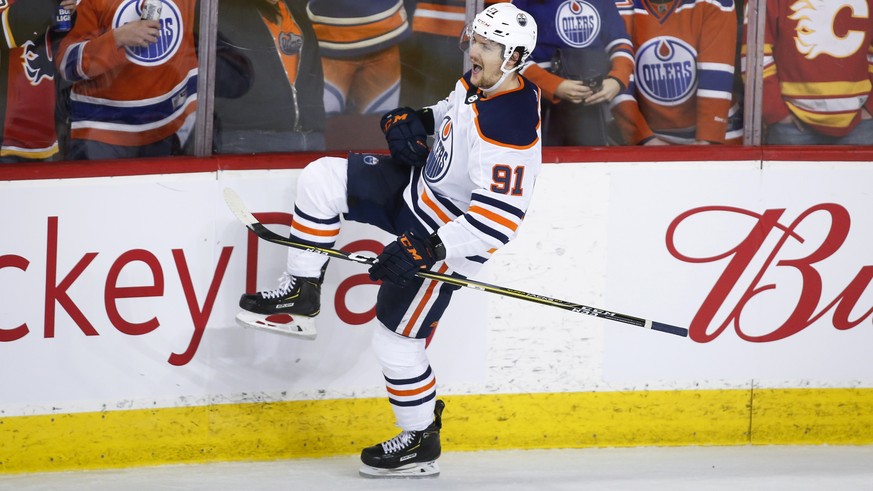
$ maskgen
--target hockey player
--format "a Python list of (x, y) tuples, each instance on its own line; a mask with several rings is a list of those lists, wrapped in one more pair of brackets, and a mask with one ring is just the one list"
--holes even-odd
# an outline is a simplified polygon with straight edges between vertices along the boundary
[[(376, 303), (378, 326), (371, 345), (381, 366), (400, 435), (362, 450), (362, 476), (425, 476), (438, 474), (442, 401), (436, 401), (435, 378), (424, 349), (457, 287), (415, 276), (422, 267), (445, 274), (467, 276), (476, 273), (493, 252), (513, 238), (526, 212), (541, 164), (539, 89), (516, 72), (535, 48), (537, 29), (532, 17), (511, 4), (501, 3), (484, 9), (465, 30), (472, 69), (463, 76), (446, 99), (423, 109), (400, 108), (387, 113), (381, 120), (392, 157), (351, 153), (348, 159), (326, 157), (314, 161), (303, 170), (297, 184), (291, 235), (294, 241), (331, 248), (341, 228), (340, 217), (374, 225), (398, 236), (386, 246), (369, 271), (372, 280), (382, 280)], [(286, 272), (278, 289), (241, 296), (242, 318), (254, 327), (270, 328), (276, 316), (290, 316), (301, 337), (313, 337), (315, 327), (302, 321), (319, 313), (321, 276), (327, 259), (321, 255), (289, 249)], [(432, 151), (427, 151), (427, 135), (436, 135)]]

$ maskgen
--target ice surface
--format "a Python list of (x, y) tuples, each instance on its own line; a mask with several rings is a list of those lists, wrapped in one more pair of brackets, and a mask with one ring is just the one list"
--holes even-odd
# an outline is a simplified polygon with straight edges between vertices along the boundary
[(168, 466), (111, 470), (13, 475), (0, 475), (0, 489), (12, 491), (61, 490), (122, 491), (329, 490), (474, 490), (478, 491), (553, 490), (644, 490), (648, 491), (707, 490), (873, 490), (873, 446), (743, 446), (737, 447), (621, 448), (470, 452), (445, 452), (439, 462), (443, 473), (438, 478), (411, 480), (375, 480), (358, 477), (358, 456), (256, 462), (242, 462)]

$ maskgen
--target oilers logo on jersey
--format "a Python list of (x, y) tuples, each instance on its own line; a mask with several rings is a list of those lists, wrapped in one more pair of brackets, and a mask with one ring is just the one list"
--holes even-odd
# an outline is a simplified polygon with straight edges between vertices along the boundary
[(451, 151), (453, 140), (453, 120), (447, 115), (442, 122), (438, 136), (428, 157), (424, 171), (424, 176), (427, 181), (433, 183), (440, 181), (447, 173), (451, 165)]
[(672, 106), (682, 104), (695, 94), (697, 85), (696, 50), (686, 42), (678, 38), (667, 36), (653, 37), (637, 49), (635, 72), (635, 82), (641, 94), (648, 99), (661, 105)]
[[(145, 47), (126, 47), (127, 58), (132, 62), (142, 66), (149, 66), (160, 65), (173, 56), (178, 50), (181, 44), (184, 31), (181, 10), (172, 0), (162, 0), (163, 4), (160, 21), (160, 28), (157, 42)], [(141, 0), (129, 0), (122, 3), (117, 10), (113, 20), (113, 26), (116, 28), (127, 23), (139, 20), (141, 16)]]
[(569, 0), (560, 5), (557, 10), (555, 19), (556, 25), (556, 31), (560, 38), (569, 46), (579, 48), (588, 47), (597, 37), (601, 28), (601, 20), (597, 9), (588, 2), (576, 0)]

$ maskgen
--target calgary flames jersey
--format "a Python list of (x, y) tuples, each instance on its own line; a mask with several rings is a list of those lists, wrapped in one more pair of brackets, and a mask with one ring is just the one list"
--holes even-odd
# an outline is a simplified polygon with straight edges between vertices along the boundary
[[(35, 160), (49, 159), (57, 154), (59, 150), (55, 125), (55, 107), (56, 99), (55, 76), (49, 35), (45, 33), (49, 19), (44, 16), (45, 8), (22, 2), (12, 7), (17, 2), (13, 1), (0, 1), (0, 22), (3, 34), (0, 45), (0, 77), (5, 79), (5, 92), (0, 99), (0, 113), (2, 117), (2, 148), (0, 156), (12, 156)], [(13, 19), (9, 18), (13, 8), (18, 15)], [(37, 36), (35, 32), (44, 33)]]
[(95, 140), (114, 145), (141, 146), (159, 141), (178, 132), (183, 141), (196, 107), (197, 67), (194, 38), (196, 16), (194, 0), (163, 0), (160, 34), (157, 42), (143, 48), (118, 48), (112, 30), (126, 23), (140, 19), (140, 2), (128, 0), (89, 0), (79, 4), (75, 26), (62, 41), (56, 61), (64, 78), (75, 83), (71, 95), (71, 138)]
[(689, 140), (702, 140), (721, 143), (725, 142), (729, 111), (731, 107), (737, 32), (737, 19), (733, 0), (668, 0), (662, 3), (651, 0), (618, 0), (617, 5), (626, 25), (635, 50), (635, 67), (630, 88), (612, 101), (613, 111), (627, 144), (636, 144), (651, 137), (656, 133)]
[(768, 0), (764, 50), (764, 76), (763, 121), (768, 124), (780, 121), (791, 113), (804, 123), (822, 134), (833, 136), (845, 136), (859, 123), (863, 107), (873, 114), (873, 101), (870, 96), (873, 85), (873, 14), (869, 0)]
[(542, 162), (539, 109), (539, 88), (519, 75), (521, 86), (516, 89), (486, 98), (470, 84), (469, 73), (458, 81), (452, 93), (444, 100), (432, 106), (436, 131), (433, 147), (422, 170), (415, 172), (404, 193), (405, 202), (430, 232), (437, 230), (449, 256), (445, 259), (448, 266), (459, 273), (468, 276), (475, 274), (494, 251), (512, 239), (525, 215)]

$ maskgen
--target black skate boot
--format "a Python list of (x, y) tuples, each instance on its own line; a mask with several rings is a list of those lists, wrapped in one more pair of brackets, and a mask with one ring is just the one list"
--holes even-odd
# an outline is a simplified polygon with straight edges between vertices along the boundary
[(361, 459), (365, 465), (360, 468), (359, 472), (361, 476), (374, 478), (395, 477), (415, 478), (420, 477), (435, 477), (439, 475), (439, 467), (436, 461), (441, 455), (440, 435), (441, 423), (441, 414), (445, 406), (443, 400), (437, 400), (434, 413), (434, 422), (423, 431), (404, 431), (395, 437), (385, 442), (363, 449)]
[(297, 277), (284, 273), (277, 289), (251, 294), (242, 294), (238, 305), (244, 310), (235, 317), (242, 327), (260, 329), (306, 339), (315, 339), (316, 332), (313, 318), (320, 312), (320, 294), (322, 278), (313, 278)]

